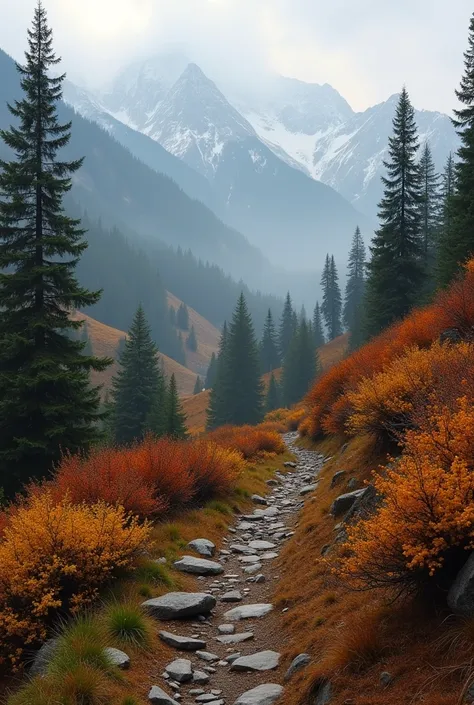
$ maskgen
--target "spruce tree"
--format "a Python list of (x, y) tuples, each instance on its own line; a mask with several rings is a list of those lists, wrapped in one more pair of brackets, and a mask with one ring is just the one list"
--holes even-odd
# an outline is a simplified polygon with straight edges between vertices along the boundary
[(208, 369), (206, 374), (205, 383), (205, 389), (211, 389), (214, 385), (215, 381), (217, 372), (217, 358), (215, 353), (213, 351), (211, 358)]
[(338, 282), (338, 275), (335, 263), (334, 256), (327, 255), (322, 277), (321, 284), (323, 291), (323, 303), (321, 309), (322, 314), (328, 329), (329, 341), (341, 335), (342, 331), (341, 315), (342, 307), (342, 301), (341, 294)]
[(359, 227), (357, 226), (353, 239), (348, 262), (348, 274), (346, 286), (343, 317), (345, 326), (349, 332), (351, 337), (357, 337), (360, 330), (361, 312), (365, 291), (365, 268), (366, 264), (365, 259), (366, 256), (364, 244)]
[(193, 325), (189, 334), (186, 340), (186, 345), (187, 349), (193, 352), (197, 352), (198, 346), (195, 330)]
[(294, 332), (294, 313), (290, 294), (288, 291), (286, 298), (284, 308), (282, 314), (279, 331), (279, 347), (280, 359), (284, 360), (289, 348)]
[(455, 167), (452, 153), (450, 153), (447, 160), (444, 172), (442, 176), (441, 195), (440, 216), (436, 262), (436, 269), (437, 281), (440, 286), (449, 283), (444, 277), (444, 263), (449, 260), (450, 238), (452, 232), (453, 222), (453, 198), (455, 191)]
[(140, 439), (150, 430), (159, 434), (162, 417), (162, 409), (165, 402), (163, 398), (164, 389), (163, 378), (158, 359), (158, 350), (152, 339), (142, 306), (139, 305), (125, 343), (125, 349), (119, 359), (119, 370), (112, 381), (113, 421), (115, 441), (121, 444), (127, 444)]
[(421, 227), (423, 251), (423, 255), (427, 276), (431, 276), (433, 272), (436, 253), (436, 247), (438, 236), (440, 217), (440, 178), (436, 171), (429, 143), (425, 143), (420, 160), (420, 166), (422, 190), (421, 213)]
[(202, 380), (201, 380), (200, 376), (197, 376), (193, 392), (193, 396), (194, 395), (200, 394), (203, 390)]
[(281, 407), (281, 399), (280, 388), (278, 383), (272, 371), (270, 378), (266, 396), (265, 401), (265, 413), (268, 413), (277, 409)]
[(225, 423), (224, 419), (226, 416), (225, 400), (223, 397), (225, 362), (227, 352), (228, 336), (228, 331), (227, 322), (224, 322), (219, 345), (219, 351), (217, 359), (214, 381), (211, 391), (207, 413), (207, 428), (209, 429)]
[(265, 321), (262, 339), (260, 346), (260, 353), (262, 372), (266, 373), (278, 368), (280, 365), (280, 358), (278, 348), (277, 334), (275, 328), (272, 315), (270, 308)]
[(284, 405), (288, 407), (301, 400), (309, 390), (319, 368), (318, 356), (314, 346), (314, 339), (310, 332), (306, 321), (302, 321), (291, 343), (290, 348), (284, 362), (282, 380), (282, 392)]
[(180, 329), (186, 331), (189, 329), (189, 315), (188, 310), (186, 304), (181, 303), (178, 309), (176, 317), (177, 324)]
[(325, 338), (322, 317), (319, 302), (317, 302), (314, 310), (313, 317), (313, 322), (312, 329), (315, 347), (318, 348), (322, 347), (326, 343)]
[(166, 435), (167, 435), (175, 439), (184, 439), (187, 437), (186, 416), (181, 404), (178, 393), (175, 375), (172, 374), (168, 388), (166, 410), (167, 417), (166, 428)]
[(156, 385), (156, 389), (151, 402), (150, 410), (147, 416), (145, 424), (144, 433), (150, 433), (156, 437), (160, 437), (166, 434), (167, 414), (167, 388), (163, 365), (159, 363), (158, 367), (159, 375)]
[(453, 123), (461, 139), (461, 146), (458, 151), (458, 158), (455, 168), (455, 179), (456, 187), (452, 199), (452, 221), (448, 235), (443, 240), (439, 258), (438, 269), (439, 283), (443, 286), (447, 285), (459, 271), (461, 266), (474, 252), (474, 13), (470, 21), (468, 47), (464, 55), (464, 63), (465, 69), (461, 81), (460, 87), (456, 92), (456, 96), (462, 104), (461, 108), (454, 111)]
[[(257, 344), (255, 338), (253, 326), (243, 293), (242, 293), (235, 309), (228, 333), (225, 352), (222, 362), (222, 374), (218, 373), (218, 377), (214, 388), (211, 394), (211, 405), (208, 418), (208, 425), (212, 428), (227, 423), (238, 425), (258, 423), (262, 419), (263, 403), (263, 388), (260, 376), (260, 364)], [(212, 405), (213, 398), (217, 401), (216, 407)]]
[(52, 32), (47, 23), (46, 13), (40, 1), (35, 9), (32, 27), (28, 32), (28, 47), (24, 66), (16, 65), (21, 77), (22, 98), (9, 107), (17, 126), (0, 131), (0, 136), (15, 155), (11, 162), (0, 161), (0, 470), (4, 489), (10, 494), (21, 487), (23, 481), (44, 476), (60, 458), (62, 452), (86, 451), (99, 438), (101, 415), (99, 389), (90, 385), (90, 372), (104, 370), (111, 361), (84, 354), (84, 343), (73, 339), (72, 332), (80, 330), (82, 323), (71, 319), (70, 312), (90, 306), (99, 300), (101, 292), (92, 292), (78, 285), (74, 270), (87, 246), (79, 221), (66, 216), (62, 200), (72, 186), (71, 176), (81, 167), (82, 160), (67, 162), (61, 160), (60, 151), (69, 143), (71, 124), (58, 123), (57, 106), (61, 98), (64, 75), (52, 77), (49, 70), (61, 61), (54, 54)]
[(420, 211), (422, 200), (422, 192), (419, 166), (417, 162), (418, 142), (414, 111), (405, 87), (400, 97), (393, 123), (393, 135), (389, 140), (389, 158), (384, 164), (388, 175), (382, 179), (385, 188), (379, 211), (381, 225), (374, 238), (371, 250), (372, 258), (368, 266), (366, 309), (366, 332), (368, 336), (376, 335), (384, 328), (406, 315), (420, 298), (424, 283), (423, 247)]

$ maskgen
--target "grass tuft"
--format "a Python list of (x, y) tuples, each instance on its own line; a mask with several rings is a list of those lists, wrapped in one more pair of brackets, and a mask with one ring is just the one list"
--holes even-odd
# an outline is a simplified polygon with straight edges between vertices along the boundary
[(130, 603), (113, 603), (106, 607), (105, 621), (108, 632), (112, 640), (142, 648), (149, 645), (151, 638), (151, 629), (149, 623), (139, 607)]
[(169, 588), (175, 587), (175, 583), (166, 565), (151, 560), (145, 562), (136, 569), (135, 576), (138, 581), (144, 584), (158, 585), (162, 585)]

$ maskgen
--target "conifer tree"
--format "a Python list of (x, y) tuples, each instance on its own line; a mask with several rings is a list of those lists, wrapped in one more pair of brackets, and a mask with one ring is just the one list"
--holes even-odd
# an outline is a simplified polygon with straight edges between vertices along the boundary
[(184, 439), (187, 437), (186, 416), (181, 404), (178, 393), (175, 375), (172, 373), (168, 388), (166, 410), (167, 415), (166, 434), (171, 437), (177, 439)]
[(52, 32), (48, 25), (45, 10), (40, 1), (35, 9), (32, 27), (28, 32), (28, 47), (24, 66), (17, 65), (24, 97), (8, 107), (15, 120), (15, 127), (0, 131), (0, 136), (15, 155), (11, 162), (0, 161), (0, 472), (7, 494), (19, 489), (23, 481), (44, 476), (65, 451), (86, 451), (100, 435), (101, 403), (98, 389), (90, 385), (90, 370), (104, 370), (111, 361), (86, 355), (83, 342), (73, 339), (72, 332), (80, 330), (82, 323), (71, 319), (70, 312), (90, 306), (99, 300), (101, 292), (92, 292), (78, 285), (74, 270), (87, 246), (79, 221), (66, 216), (62, 200), (71, 187), (71, 177), (81, 166), (82, 160), (67, 162), (61, 160), (60, 153), (70, 140), (71, 124), (59, 124), (56, 107), (61, 98), (64, 76), (52, 77), (49, 70), (61, 61), (54, 54)]
[(307, 321), (307, 315), (305, 305), (304, 307), (304, 303), (301, 307), (299, 316), (299, 320), (298, 323), (299, 323), (304, 320)]
[(297, 332), (293, 338), (286, 358), (283, 365), (282, 386), (283, 403), (288, 407), (302, 399), (308, 391), (316, 375), (318, 368), (318, 356), (314, 346), (314, 339), (310, 332), (306, 321), (301, 321)]
[(433, 272), (440, 219), (440, 178), (436, 171), (429, 143), (425, 143), (420, 160), (420, 166), (422, 189), (421, 214), (421, 226), (423, 250), (423, 255), (427, 276), (431, 276)]
[(150, 328), (146, 320), (142, 306), (139, 305), (125, 343), (125, 349), (119, 360), (120, 368), (112, 383), (113, 418), (115, 441), (123, 445), (141, 439), (149, 429), (159, 434), (161, 410), (165, 402), (163, 398), (163, 379), (157, 355), (158, 350), (151, 337)]
[(119, 360), (121, 355), (125, 349), (126, 338), (125, 336), (121, 338), (120, 339), (114, 353), (114, 358), (115, 360)]
[(201, 380), (200, 376), (197, 376), (193, 392), (193, 396), (194, 395), (200, 394), (203, 390), (202, 380)]
[(450, 249), (450, 240), (453, 224), (453, 198), (455, 190), (455, 168), (452, 153), (450, 153), (447, 159), (444, 172), (442, 176), (441, 195), (440, 217), (436, 263), (436, 271), (438, 284), (442, 285), (448, 283), (444, 278), (443, 271), (447, 256), (449, 260), (449, 252), (445, 252)]
[(211, 404), (208, 416), (208, 426), (212, 428), (227, 423), (238, 425), (258, 423), (262, 419), (263, 405), (263, 388), (260, 376), (260, 360), (251, 317), (248, 311), (244, 295), (240, 295), (228, 332), (222, 364), (222, 373), (218, 372), (216, 383), (211, 393)]
[(342, 301), (341, 294), (338, 282), (338, 275), (335, 263), (334, 256), (327, 255), (321, 281), (321, 285), (323, 290), (323, 303), (321, 309), (322, 314), (328, 329), (329, 337), (329, 341), (341, 335), (342, 331), (341, 315), (342, 307)]
[(261, 365), (263, 373), (270, 372), (280, 366), (280, 360), (278, 348), (277, 334), (275, 328), (272, 315), (270, 308), (265, 321), (262, 339), (260, 346), (260, 351)]
[(159, 375), (156, 386), (156, 390), (153, 396), (151, 403), (150, 410), (146, 419), (144, 433), (150, 433), (156, 437), (160, 437), (166, 435), (167, 413), (167, 388), (163, 365), (159, 363), (158, 367), (159, 371)]
[(189, 328), (189, 315), (188, 310), (186, 304), (181, 303), (179, 307), (176, 315), (176, 319), (178, 327), (182, 330), (187, 331)]
[(464, 55), (464, 73), (462, 77), (460, 87), (456, 92), (457, 99), (462, 103), (462, 107), (454, 111), (453, 123), (461, 139), (461, 146), (458, 151), (458, 158), (455, 168), (455, 179), (456, 187), (452, 199), (451, 225), (447, 238), (443, 238), (439, 259), (438, 268), (439, 281), (442, 286), (447, 285), (459, 271), (461, 266), (474, 253), (474, 13), (470, 21), (468, 47)]
[(289, 348), (294, 332), (294, 313), (290, 294), (288, 291), (282, 314), (279, 331), (279, 347), (280, 359), (284, 360)]
[(265, 413), (268, 413), (281, 407), (281, 400), (280, 387), (272, 371), (270, 378), (269, 384), (265, 400)]
[(365, 268), (366, 264), (365, 259), (365, 248), (359, 227), (357, 226), (353, 239), (348, 262), (348, 274), (345, 294), (344, 309), (343, 317), (345, 326), (350, 333), (350, 337), (357, 336), (360, 329), (361, 313), (365, 291)]
[(198, 348), (198, 345), (195, 330), (193, 325), (189, 334), (186, 341), (186, 345), (187, 349), (193, 352), (196, 352)]
[(216, 363), (214, 382), (211, 389), (209, 404), (207, 411), (207, 428), (214, 428), (218, 425), (222, 425), (226, 422), (222, 420), (226, 417), (227, 411), (225, 407), (225, 400), (223, 396), (225, 368), (225, 361), (227, 352), (228, 336), (228, 330), (227, 323), (225, 320), (222, 331), (219, 346), (219, 351)]
[(206, 374), (205, 383), (205, 389), (212, 389), (214, 385), (216, 377), (217, 371), (217, 358), (215, 353), (213, 351), (211, 358), (208, 369)]
[(322, 317), (319, 302), (317, 302), (314, 310), (313, 317), (313, 322), (312, 329), (315, 347), (318, 348), (322, 347), (326, 343), (325, 338)]
[(368, 336), (376, 335), (384, 328), (406, 315), (420, 298), (424, 283), (423, 247), (420, 212), (422, 200), (422, 191), (419, 166), (417, 162), (418, 141), (414, 110), (405, 87), (400, 97), (393, 123), (393, 135), (389, 140), (389, 158), (384, 164), (388, 175), (382, 179), (385, 188), (379, 211), (381, 225), (374, 238), (371, 249), (372, 259), (368, 266), (366, 309), (366, 332)]

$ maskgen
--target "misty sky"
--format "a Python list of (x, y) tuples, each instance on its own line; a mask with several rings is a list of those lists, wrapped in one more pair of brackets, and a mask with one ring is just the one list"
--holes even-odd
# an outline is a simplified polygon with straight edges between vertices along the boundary
[[(473, 8), (471, 0), (44, 0), (55, 35), (55, 45), (71, 80), (94, 87), (108, 80), (123, 66), (137, 58), (146, 58), (176, 44), (212, 78), (220, 82), (226, 73), (243, 81), (253, 80), (267, 69), (307, 81), (332, 84), (357, 111), (382, 101), (406, 84), (416, 107), (450, 112), (455, 103), (454, 91), (462, 72), (462, 54), (466, 47), (469, 21)], [(0, 46), (17, 59), (21, 58), (35, 0), (0, 0)]]

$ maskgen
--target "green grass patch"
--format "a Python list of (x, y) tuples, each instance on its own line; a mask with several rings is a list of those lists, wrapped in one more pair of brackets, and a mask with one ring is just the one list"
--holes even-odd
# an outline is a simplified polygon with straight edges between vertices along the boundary
[(161, 564), (155, 561), (151, 560), (140, 565), (135, 572), (134, 576), (141, 584), (162, 585), (169, 588), (173, 588), (175, 584), (169, 570), (165, 564)]
[(209, 513), (209, 511), (215, 511), (227, 516), (232, 515), (232, 508), (226, 503), (222, 501), (218, 500), (213, 500), (208, 502), (205, 509), (205, 513)]
[(111, 603), (106, 609), (104, 620), (108, 634), (112, 642), (143, 648), (149, 645), (151, 638), (151, 629), (149, 623), (139, 607), (130, 603)]

